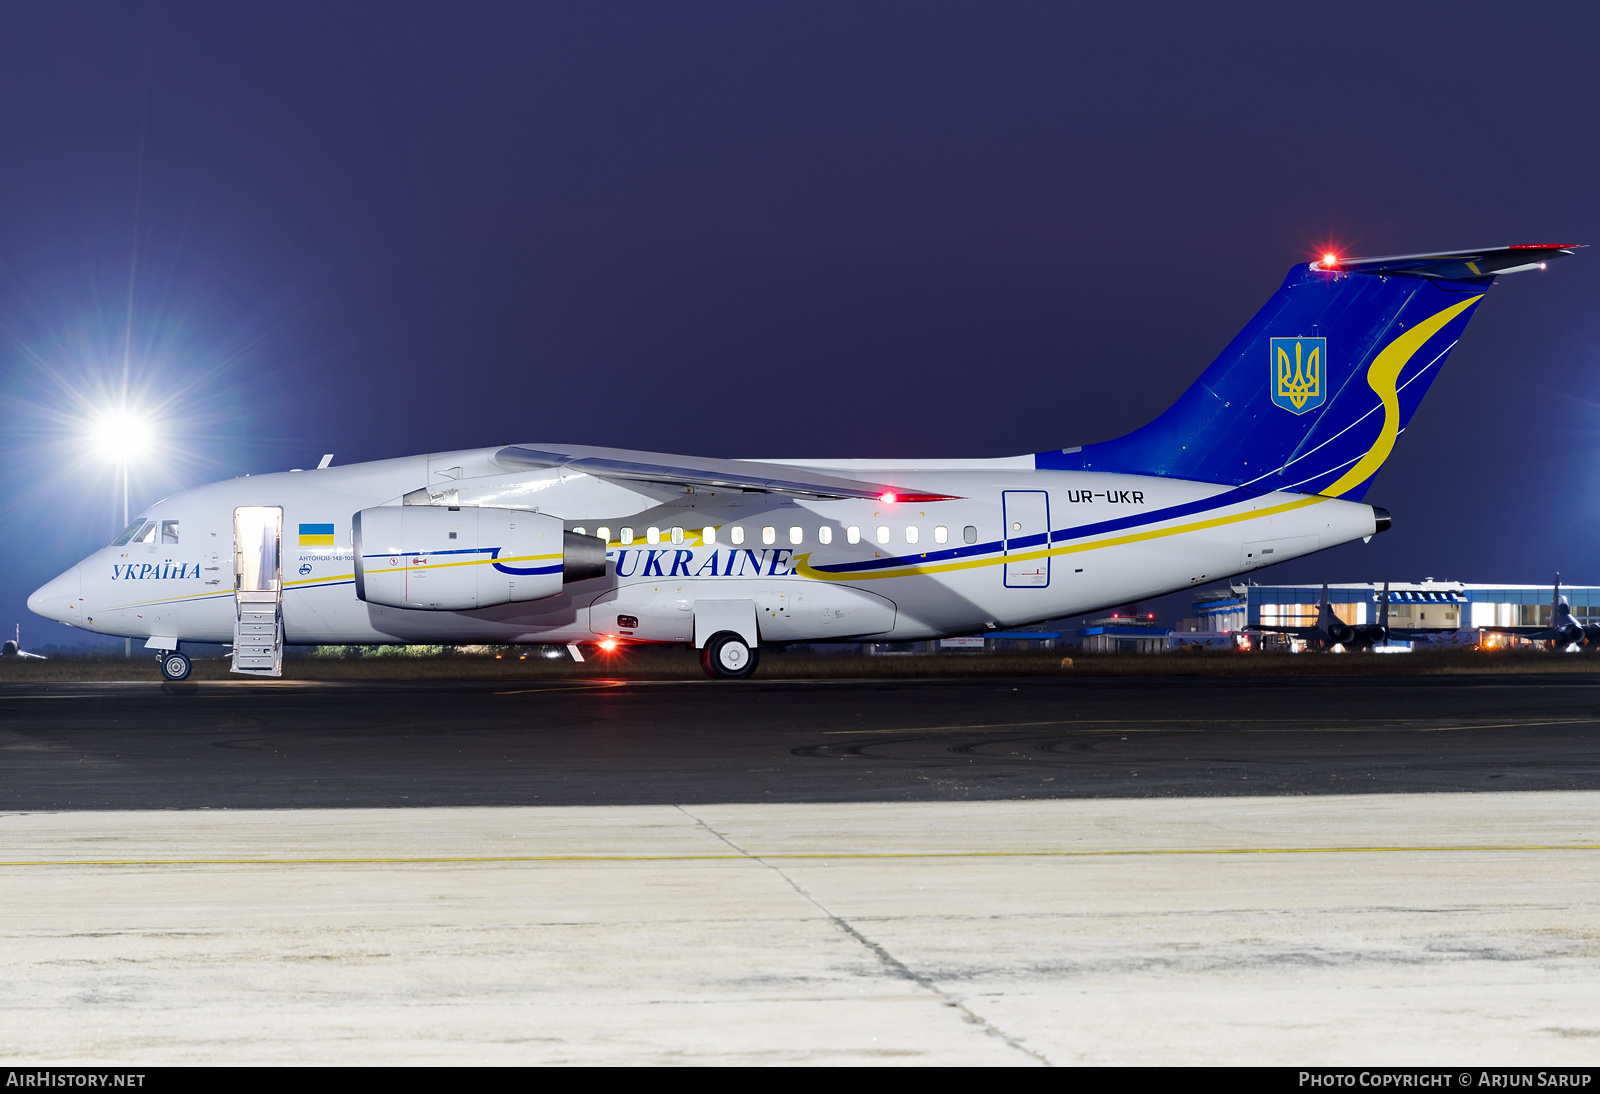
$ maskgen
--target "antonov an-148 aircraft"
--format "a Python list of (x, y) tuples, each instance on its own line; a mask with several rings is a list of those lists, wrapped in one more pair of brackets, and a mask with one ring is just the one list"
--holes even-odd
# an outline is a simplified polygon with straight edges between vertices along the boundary
[(754, 671), (761, 642), (925, 639), (1013, 627), (1169, 593), (1370, 536), (1389, 527), (1390, 514), (1361, 500), (1496, 275), (1537, 268), (1574, 246), (1553, 244), (1309, 263), (1294, 267), (1277, 293), (1174, 405), (1146, 426), (1116, 440), (1007, 458), (971, 460), (731, 460), (552, 444), (521, 444), (254, 476), (189, 489), (150, 506), (117, 539), (32, 594), (33, 612), (105, 635), (144, 637), (170, 680), (189, 674), (183, 642), (234, 643), (233, 672), (279, 676), (284, 644), (476, 643), (692, 642), (711, 676), (738, 678)]

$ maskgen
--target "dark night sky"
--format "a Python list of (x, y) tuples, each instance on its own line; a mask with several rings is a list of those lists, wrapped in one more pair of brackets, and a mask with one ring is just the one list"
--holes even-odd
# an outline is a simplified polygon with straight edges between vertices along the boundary
[[(1522, 242), (1600, 242), (1594, 5), (1423, 4), (1225, 5), (905, 4), (111, 4), (0, 7), (0, 379), (8, 485), (0, 603), (38, 646), (69, 633), (25, 614), (26, 593), (108, 539), (117, 521), (110, 468), (83, 457), (80, 408), (128, 385), (169, 415), (166, 447), (134, 474), (133, 508), (188, 485), (254, 472), (488, 444), (549, 439), (728, 456), (995, 456), (1105, 439), (1144, 423), (1182, 391), (1297, 263), (1330, 244), (1351, 255)], [(1396, 515), (1389, 534), (1264, 572), (1262, 580), (1420, 579), (1600, 582), (1598, 250), (1504, 281), (1487, 300), (1368, 498)]]

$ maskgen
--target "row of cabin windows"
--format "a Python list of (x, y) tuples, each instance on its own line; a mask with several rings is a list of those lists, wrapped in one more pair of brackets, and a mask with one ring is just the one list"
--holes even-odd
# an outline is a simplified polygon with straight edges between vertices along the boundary
[[(644, 541), (651, 546), (665, 541), (675, 544), (685, 543), (685, 530), (679, 526), (666, 529), (650, 527), (644, 531)], [(764, 545), (775, 545), (779, 538), (779, 528), (764, 525), (760, 530), (760, 542)], [(786, 541), (791, 546), (805, 543), (805, 529), (800, 526), (789, 526)], [(816, 530), (816, 542), (826, 545), (833, 543), (834, 529), (825, 524)], [(949, 528), (936, 525), (932, 530), (932, 542), (941, 545), (950, 542)], [(636, 541), (635, 529), (625, 526), (620, 528), (617, 542), (623, 546), (631, 545)], [(921, 538), (919, 526), (907, 525), (903, 530), (905, 544), (918, 544)], [(729, 529), (729, 543), (742, 546), (746, 540), (746, 530), (739, 525)], [(717, 543), (718, 529), (708, 526), (701, 529), (701, 544), (713, 546)], [(886, 545), (892, 541), (890, 526), (877, 526), (874, 535), (876, 543)], [(844, 529), (846, 543), (855, 544), (862, 542), (862, 529), (856, 525)], [(963, 542), (974, 545), (978, 540), (977, 527), (969, 525), (963, 528)], [(611, 543), (611, 529), (605, 525), (595, 529), (595, 536)], [(585, 527), (576, 527), (572, 530), (579, 535), (587, 535)]]
[[(175, 520), (152, 521), (137, 519), (113, 541), (112, 546), (136, 544), (175, 544), (179, 542), (179, 522)], [(648, 527), (644, 534), (645, 542), (652, 545), (662, 543), (664, 535), (671, 544), (685, 543), (685, 531), (680, 526), (667, 529)], [(760, 528), (760, 543), (770, 546), (778, 542), (779, 530), (772, 525)], [(805, 543), (805, 531), (800, 525), (787, 528), (787, 544), (798, 545)], [(903, 528), (904, 542), (913, 546), (921, 541), (920, 528), (914, 524)], [(818, 544), (827, 545), (833, 543), (834, 529), (825, 525), (817, 528), (816, 537)], [(876, 526), (874, 537), (876, 543), (887, 546), (892, 540), (890, 526)], [(932, 528), (932, 542), (941, 545), (949, 543), (949, 530), (945, 525)], [(734, 545), (742, 545), (747, 541), (744, 527), (735, 526), (729, 530), (729, 541)], [(717, 528), (708, 526), (701, 529), (701, 543), (713, 547), (717, 541)], [(635, 529), (625, 526), (620, 529), (618, 542), (624, 546), (632, 545), (636, 540)], [(845, 528), (846, 543), (855, 544), (862, 542), (862, 531), (857, 525)], [(968, 544), (976, 544), (977, 527), (969, 525), (963, 528), (963, 541)], [(595, 529), (595, 535), (610, 543), (610, 527), (602, 526)], [(575, 527), (573, 531), (580, 535), (587, 534), (584, 527)]]
[(175, 544), (179, 542), (179, 520), (148, 521), (141, 518), (135, 520), (112, 542), (111, 546), (121, 546), (133, 544)]

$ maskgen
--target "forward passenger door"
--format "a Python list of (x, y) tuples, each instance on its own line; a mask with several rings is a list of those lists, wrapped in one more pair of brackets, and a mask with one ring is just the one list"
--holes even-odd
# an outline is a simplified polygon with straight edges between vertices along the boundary
[(283, 636), (281, 605), (281, 570), (282, 508), (273, 506), (240, 506), (234, 512), (235, 589), (236, 615), (232, 671), (256, 675), (281, 676)]

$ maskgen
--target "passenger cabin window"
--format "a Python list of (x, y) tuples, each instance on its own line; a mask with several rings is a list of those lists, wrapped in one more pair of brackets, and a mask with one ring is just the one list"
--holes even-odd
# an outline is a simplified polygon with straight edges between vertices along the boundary
[(818, 542), (824, 545), (831, 544), (832, 538), (832, 531), (831, 526), (824, 525), (818, 529)]
[(919, 527), (914, 526), (907, 526), (905, 530), (905, 536), (907, 544), (916, 544), (919, 540)]
[(671, 542), (676, 545), (681, 545), (684, 541), (684, 530), (680, 527), (673, 527), (671, 530)]
[(610, 538), (610, 529), (604, 525), (596, 529), (596, 536), (609, 544)]
[(731, 541), (734, 545), (739, 545), (745, 543), (745, 534), (744, 529), (740, 526), (736, 526), (731, 531), (730, 537)]
[(888, 544), (890, 541), (890, 529), (886, 526), (878, 526), (876, 533), (876, 539), (879, 544)]
[(716, 541), (716, 527), (707, 526), (702, 529), (702, 544), (709, 546), (715, 545)]
[(976, 526), (964, 526), (963, 535), (964, 542), (968, 544), (975, 544), (978, 540), (978, 534)]
[[(581, 535), (585, 535), (586, 531), (583, 526), (573, 527), (572, 531), (576, 534)], [(453, 534), (451, 538), (455, 538)]]
[(634, 541), (634, 530), (630, 527), (622, 527), (620, 530), (619, 542), (623, 545), (631, 545)]
[(175, 544), (179, 542), (179, 520), (162, 520), (161, 525), (161, 543), (166, 544)]
[(938, 544), (945, 544), (948, 540), (948, 529), (944, 526), (936, 526), (933, 531), (934, 542)]
[(776, 541), (776, 529), (772, 526), (764, 526), (762, 529), (762, 543), (765, 545), (773, 545)]
[(861, 539), (861, 534), (858, 526), (849, 526), (846, 531), (846, 539), (849, 544), (858, 544)]
[(799, 526), (792, 526), (789, 530), (789, 542), (793, 545), (800, 545), (803, 541), (803, 529)]
[(655, 545), (660, 543), (660, 529), (652, 526), (647, 529), (646, 540), (648, 544)]

